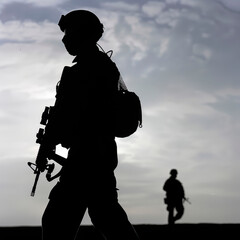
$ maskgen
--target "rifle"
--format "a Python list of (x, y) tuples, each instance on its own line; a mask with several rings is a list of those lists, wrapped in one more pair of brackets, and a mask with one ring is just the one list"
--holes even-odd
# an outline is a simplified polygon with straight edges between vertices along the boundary
[(52, 177), (51, 175), (54, 169), (55, 165), (54, 163), (48, 164), (47, 165), (48, 160), (53, 160), (59, 164), (59, 165), (63, 166), (66, 160), (66, 159), (55, 153), (55, 149), (54, 149), (46, 155), (44, 146), (42, 144), (45, 131), (47, 124), (52, 113), (54, 107), (50, 106), (51, 107), (45, 107), (45, 109), (42, 115), (40, 123), (41, 125), (45, 125), (45, 129), (41, 128), (39, 128), (39, 130), (37, 134), (36, 135), (37, 138), (36, 143), (40, 144), (36, 160), (36, 162), (41, 162), (45, 163), (46, 161), (46, 164), (40, 168), (37, 164), (30, 162), (28, 162), (28, 166), (33, 170), (36, 175), (32, 189), (31, 193), (31, 197), (35, 195), (36, 188), (41, 172), (47, 171), (46, 177), (48, 181), (51, 181), (56, 178), (60, 176), (61, 171), (54, 176)]
[(185, 197), (183, 198), (184, 200), (185, 201), (190, 204), (192, 203), (188, 200), (190, 199)]
[[(36, 164), (29, 162), (28, 161), (28, 165), (34, 172), (34, 174), (36, 174), (35, 180), (32, 188), (31, 195), (32, 196), (36, 195), (35, 194), (36, 188), (41, 172), (40, 168), (38, 168)], [(50, 175), (51, 177), (52, 170), (53, 172), (55, 166), (53, 162), (52, 164), (48, 164), (46, 165), (47, 175), (48, 176)], [(35, 168), (35, 169), (32, 167), (34, 164)]]

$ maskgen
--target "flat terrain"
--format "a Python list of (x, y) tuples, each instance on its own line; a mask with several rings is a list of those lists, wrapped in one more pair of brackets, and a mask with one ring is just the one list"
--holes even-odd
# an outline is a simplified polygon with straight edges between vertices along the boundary
[[(240, 224), (214, 224), (204, 223), (202, 224), (177, 224), (171, 228), (166, 225), (134, 225), (135, 228), (139, 235), (141, 240), (145, 240), (176, 239), (184, 239), (182, 240), (191, 239), (203, 239), (205, 240), (210, 239), (215, 240), (220, 239), (234, 239), (238, 234), (240, 230)], [(41, 240), (41, 228), (37, 226), (35, 227), (18, 227), (0, 227), (0, 240), (14, 240), (18, 239), (31, 240)], [(95, 231), (94, 227), (90, 226), (81, 226), (77, 240), (103, 240), (103, 238)], [(231, 236), (236, 236), (232, 238)]]

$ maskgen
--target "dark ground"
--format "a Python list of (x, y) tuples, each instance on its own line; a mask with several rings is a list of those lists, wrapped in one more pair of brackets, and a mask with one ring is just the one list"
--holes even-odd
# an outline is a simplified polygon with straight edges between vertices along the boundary
[[(173, 228), (169, 228), (169, 226), (165, 225), (134, 225), (135, 228), (139, 235), (141, 240), (145, 240), (176, 239), (181, 240), (192, 239), (190, 240), (198, 239), (202, 239), (206, 240), (210, 239), (215, 240), (220, 239), (234, 239), (239, 237), (240, 224), (176, 224)], [(18, 239), (27, 240), (41, 240), (41, 227), (0, 227), (0, 240), (14, 240)], [(77, 240), (102, 240), (102, 239), (95, 230), (92, 226), (81, 226), (79, 234)]]

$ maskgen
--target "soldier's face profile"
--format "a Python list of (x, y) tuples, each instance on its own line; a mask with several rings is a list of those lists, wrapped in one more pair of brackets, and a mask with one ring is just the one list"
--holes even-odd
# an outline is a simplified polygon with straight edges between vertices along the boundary
[(62, 41), (63, 42), (66, 49), (70, 55), (76, 56), (78, 53), (80, 44), (79, 41), (79, 34), (76, 34), (76, 32), (70, 29), (65, 29), (64, 34)]
[(87, 47), (90, 46), (90, 42), (88, 38), (87, 40), (87, 35), (82, 31), (80, 29), (72, 28), (66, 28), (64, 32), (64, 35), (62, 41), (64, 43), (65, 47), (69, 54), (75, 56), (82, 53), (83, 52), (87, 51)]

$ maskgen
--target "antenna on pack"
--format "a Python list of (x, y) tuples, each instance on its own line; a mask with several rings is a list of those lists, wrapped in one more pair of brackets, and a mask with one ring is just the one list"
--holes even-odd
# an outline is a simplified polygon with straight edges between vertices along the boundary
[(113, 50), (110, 50), (106, 52), (104, 50), (101, 46), (101, 45), (97, 43), (97, 45), (101, 50), (101, 51), (109, 56), (109, 58), (111, 58), (113, 54)]

